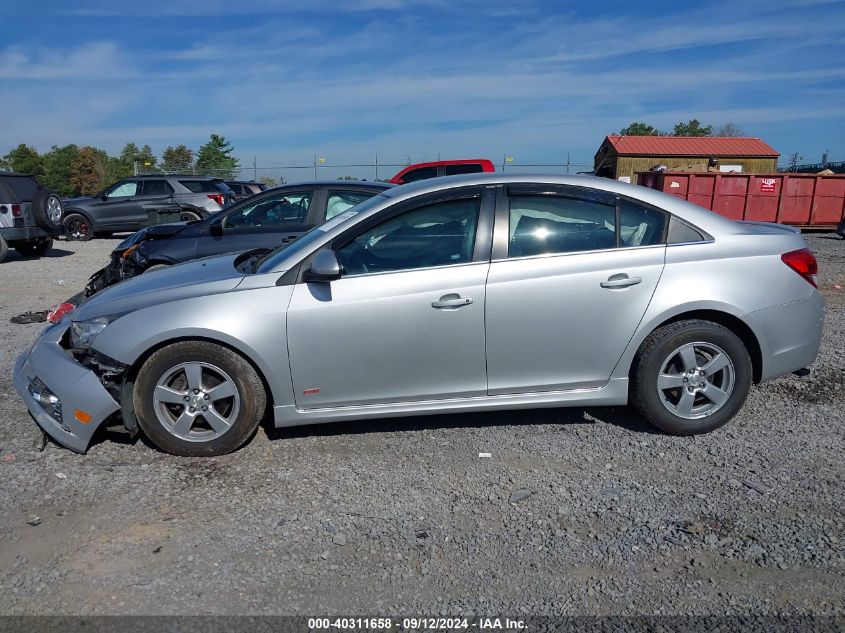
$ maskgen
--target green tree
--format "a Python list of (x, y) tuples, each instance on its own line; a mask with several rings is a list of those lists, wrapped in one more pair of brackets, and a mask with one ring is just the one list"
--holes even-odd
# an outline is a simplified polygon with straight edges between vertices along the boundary
[(233, 151), (231, 144), (221, 135), (211, 134), (209, 142), (201, 146), (197, 154), (196, 167), (199, 173), (226, 178), (235, 178), (240, 170), (239, 160), (231, 155)]
[(680, 122), (674, 126), (672, 136), (709, 136), (712, 132), (712, 125), (702, 126), (700, 122), (696, 119), (692, 119), (685, 123), (684, 122)]
[(167, 172), (182, 172), (189, 171), (193, 166), (193, 151), (182, 143), (175, 147), (169, 146), (165, 149), (162, 155), (162, 160), (161, 169)]
[(81, 195), (95, 195), (103, 190), (106, 184), (109, 158), (105, 151), (89, 146), (81, 147), (73, 164), (70, 176), (70, 185)]
[(41, 157), (36, 149), (30, 147), (25, 144), (20, 144), (3, 157), (4, 165), (13, 171), (31, 174), (38, 178), (43, 178), (44, 172), (43, 157)]
[(281, 183), (276, 179), (270, 176), (262, 176), (259, 180), (259, 182), (265, 185), (269, 188), (275, 187), (280, 184), (284, 184), (284, 179), (282, 179)]
[(715, 132), (714, 131), (714, 136), (729, 137), (738, 137), (745, 136), (746, 133), (737, 125), (731, 122), (727, 122)]
[(73, 165), (77, 158), (80, 149), (75, 145), (71, 144), (63, 147), (54, 146), (43, 156), (44, 162), (44, 174), (43, 185), (56, 191), (59, 195), (67, 197), (77, 193), (70, 181)]
[(626, 127), (620, 130), (619, 134), (623, 136), (657, 136), (661, 134), (656, 128), (646, 123), (640, 122), (633, 122)]

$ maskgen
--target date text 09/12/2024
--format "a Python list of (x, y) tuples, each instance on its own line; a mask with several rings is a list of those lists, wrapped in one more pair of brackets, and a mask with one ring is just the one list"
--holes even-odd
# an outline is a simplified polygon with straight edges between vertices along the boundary
[(524, 630), (526, 625), (524, 620), (494, 617), (485, 617), (472, 619), (463, 617), (406, 617), (401, 619), (401, 627), (399, 621), (392, 618), (370, 617), (340, 617), (336, 618), (308, 618), (308, 629), (313, 631), (334, 629), (347, 630), (389, 630), (395, 628), (406, 631), (475, 629), (486, 630)]

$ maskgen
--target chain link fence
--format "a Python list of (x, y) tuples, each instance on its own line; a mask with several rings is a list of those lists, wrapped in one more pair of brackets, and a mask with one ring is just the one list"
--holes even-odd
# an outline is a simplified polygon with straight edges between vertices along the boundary
[[(250, 165), (243, 165), (237, 170), (198, 169), (194, 166), (185, 169), (168, 170), (135, 164), (135, 175), (170, 174), (186, 174), (219, 177), (229, 180), (270, 180), (277, 183), (317, 180), (351, 179), (356, 180), (388, 180), (399, 171), (411, 164), (442, 159), (436, 158), (380, 161), (377, 157), (374, 161), (333, 162), (316, 155), (311, 161), (285, 163), (281, 161), (273, 164), (261, 164), (254, 162)], [(495, 162), (497, 171), (527, 173), (560, 174), (593, 173), (593, 165), (592, 161), (538, 162), (521, 162), (510, 156), (505, 156), (499, 161)]]

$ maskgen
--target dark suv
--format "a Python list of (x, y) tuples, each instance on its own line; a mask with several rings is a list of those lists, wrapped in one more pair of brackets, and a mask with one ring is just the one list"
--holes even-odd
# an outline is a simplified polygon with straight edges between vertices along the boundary
[(73, 240), (87, 240), (95, 236), (107, 236), (114, 232), (135, 231), (149, 224), (149, 212), (164, 209), (179, 213), (182, 221), (199, 220), (222, 209), (234, 201), (234, 194), (221, 179), (201, 176), (152, 175), (129, 178), (117, 182), (95, 197), (78, 198), (65, 201), (65, 215), (64, 222), (66, 237)]
[(392, 186), (381, 182), (325, 181), (285, 185), (265, 191), (201, 221), (184, 224), (165, 224), (144, 228), (120, 243), (111, 254), (111, 264), (91, 276), (84, 295), (89, 296), (110, 285), (152, 269), (183, 262), (193, 259), (225, 253), (258, 249), (271, 250), (296, 239), (305, 232)]

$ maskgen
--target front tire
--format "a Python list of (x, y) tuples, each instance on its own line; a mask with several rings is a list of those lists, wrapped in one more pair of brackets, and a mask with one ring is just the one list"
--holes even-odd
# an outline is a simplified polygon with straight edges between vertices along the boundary
[(730, 330), (719, 324), (702, 320), (687, 320), (672, 323), (655, 330), (643, 343), (635, 359), (631, 383), (631, 402), (641, 415), (658, 428), (673, 435), (693, 435), (709, 432), (722, 426), (733, 418), (745, 402), (752, 382), (753, 369), (749, 353), (742, 341)]
[(163, 451), (179, 456), (213, 456), (226, 454), (240, 448), (254, 433), (265, 412), (266, 396), (261, 379), (250, 363), (230, 349), (206, 341), (190, 341), (172, 344), (154, 353), (143, 365), (136, 380), (133, 398), (134, 409), (140, 425), (151, 441)]

